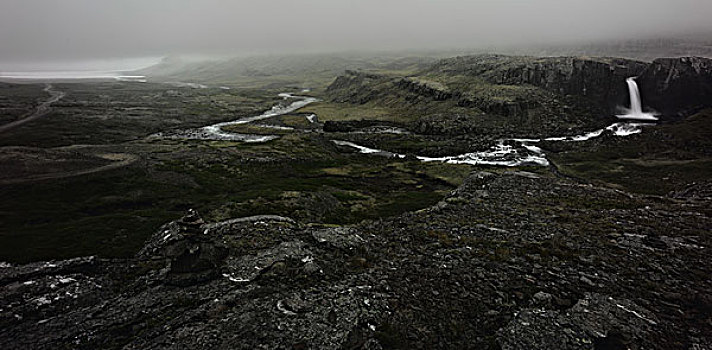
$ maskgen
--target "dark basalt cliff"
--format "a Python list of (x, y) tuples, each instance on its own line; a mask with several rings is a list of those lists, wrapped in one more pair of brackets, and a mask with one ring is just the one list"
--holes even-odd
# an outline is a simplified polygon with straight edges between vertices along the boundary
[(667, 116), (686, 116), (700, 109), (712, 106), (712, 59), (697, 57), (683, 57), (679, 58), (662, 58), (654, 60), (636, 79), (640, 88), (644, 104)]
[[(559, 95), (573, 95), (585, 97), (591, 101), (605, 106), (612, 113), (616, 107), (628, 104), (628, 92), (625, 82), (626, 78), (639, 75), (646, 69), (647, 64), (639, 61), (615, 58), (601, 58), (595, 59), (571, 57), (549, 58), (520, 57), (496, 55), (480, 55), (450, 58), (442, 60), (416, 75), (446, 79), (453, 76), (464, 77), (467, 86), (467, 77), (472, 79), (471, 84), (478, 84), (484, 82), (495, 85), (528, 85), (538, 87)], [(510, 101), (493, 98), (469, 98), (463, 89), (450, 88), (442, 84), (434, 84), (410, 78), (391, 78), (375, 74), (355, 71), (348, 71), (345, 75), (338, 77), (327, 90), (335, 101), (342, 102), (365, 103), (378, 96), (378, 94), (368, 94), (364, 91), (373, 91), (373, 87), (390, 81), (394, 88), (402, 89), (440, 101), (456, 98), (459, 105), (477, 107), (488, 113), (512, 116), (519, 115), (528, 109), (535, 108), (537, 104), (526, 100), (525, 96), (519, 101)]]
[(628, 97), (625, 79), (632, 76), (637, 76), (646, 68), (647, 64), (639, 61), (617, 58), (599, 58), (559, 57), (547, 58), (517, 57), (497, 55), (484, 55), (480, 56), (458, 57), (441, 61), (432, 67), (432, 71), (441, 72), (447, 74), (461, 74), (483, 78), (492, 84), (509, 85), (533, 85), (561, 95), (577, 95), (586, 97), (594, 101), (605, 105), (611, 110), (625, 103)]
[[(362, 103), (382, 100), (389, 95), (397, 95), (400, 91), (438, 102), (452, 101), (458, 106), (476, 108), (485, 113), (513, 117), (527, 116), (530, 111), (541, 109), (543, 101), (538, 98), (530, 98), (531, 91), (524, 87), (537, 87), (560, 97), (573, 96), (583, 99), (590, 106), (611, 115), (630, 105), (629, 93), (625, 80), (630, 77), (637, 77), (644, 105), (668, 116), (687, 115), (702, 108), (712, 106), (712, 60), (698, 57), (660, 58), (651, 63), (619, 58), (600, 58), (558, 57), (544, 58), (491, 55), (479, 55), (444, 59), (411, 77), (393, 77), (357, 71), (349, 71), (335, 80), (327, 90), (329, 98), (335, 102)], [(416, 97), (411, 97), (407, 100), (414, 103), (423, 103)], [(469, 91), (475, 86), (476, 93)]]

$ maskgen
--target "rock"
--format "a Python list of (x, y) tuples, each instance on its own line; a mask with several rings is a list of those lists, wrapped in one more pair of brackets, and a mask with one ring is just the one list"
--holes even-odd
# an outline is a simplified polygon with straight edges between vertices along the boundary
[(619, 346), (628, 346), (632, 343), (640, 344), (652, 330), (656, 322), (650, 312), (626, 299), (616, 299), (597, 294), (589, 294), (566, 313), (543, 309), (527, 309), (521, 312), (504, 328), (498, 332), (498, 341), (503, 350), (524, 349), (597, 349), (602, 345)]
[(221, 266), (228, 254), (228, 250), (224, 243), (214, 239), (208, 234), (210, 230), (196, 211), (190, 210), (188, 214), (179, 220), (165, 225), (155, 234), (150, 238), (146, 245), (137, 255), (141, 258), (162, 258), (167, 261), (168, 277), (173, 283), (183, 285), (198, 283), (218, 276), (218, 267)]
[(314, 254), (304, 242), (300, 241), (290, 241), (281, 243), (275, 247), (260, 252), (254, 255), (235, 256), (231, 256), (226, 263), (227, 276), (232, 279), (243, 281), (253, 281), (262, 275), (266, 274), (272, 276), (280, 275), (288, 272), (296, 274), (301, 270), (308, 275), (318, 271), (312, 262)]
[[(161, 227), (134, 259), (114, 260), (90, 258), (26, 264), (0, 264), (0, 343), (3, 349), (152, 349), (180, 344), (187, 348), (300, 348), (331, 349), (345, 346), (370, 349), (411, 348), (593, 349), (602, 348), (653, 349), (706, 348), (712, 341), (707, 332), (712, 301), (708, 296), (710, 271), (709, 202), (705, 201), (634, 195), (551, 176), (473, 171), (442, 203), (441, 210), (421, 210), (336, 228), (303, 225), (281, 217), (256, 217), (235, 219), (220, 223), (202, 223), (196, 212)], [(627, 244), (616, 245), (625, 237)]]
[(700, 109), (712, 106), (712, 59), (700, 57), (682, 57), (678, 58), (660, 58), (653, 61), (640, 75), (636, 80), (639, 86), (643, 104), (667, 116), (674, 117), (686, 116)]
[(581, 276), (579, 280), (584, 283), (590, 286), (595, 286), (595, 282), (594, 284), (590, 279), (585, 276)]
[(412, 78), (402, 78), (397, 81), (397, 85), (402, 88), (421, 95), (430, 97), (437, 101), (441, 101), (449, 99), (453, 97), (452, 92), (445, 86), (436, 82), (423, 81)]
[(327, 244), (335, 248), (349, 250), (362, 245), (366, 241), (356, 232), (350, 228), (338, 227), (336, 228), (332, 228), (320, 229), (313, 232), (312, 236), (317, 242)]
[(671, 192), (667, 195), (674, 198), (683, 199), (687, 198), (700, 199), (708, 199), (712, 198), (712, 181), (707, 181), (699, 183), (691, 183), (687, 185), (682, 189), (675, 191)]
[(622, 105), (627, 95), (626, 78), (639, 75), (647, 67), (646, 63), (634, 60), (614, 58), (547, 57), (542, 58), (530, 57), (521, 57), (498, 55), (477, 55), (445, 59), (432, 66), (432, 71), (464, 74), (482, 77), (495, 84), (517, 85), (530, 84), (560, 94), (577, 95), (585, 97), (597, 102), (605, 104), (610, 112), (614, 112), (616, 107)]
[(401, 127), (400, 124), (387, 121), (375, 120), (358, 120), (336, 121), (329, 120), (324, 122), (323, 130), (326, 132), (352, 132), (357, 131), (368, 128), (384, 127), (385, 128), (394, 128)]
[(551, 294), (540, 291), (533, 295), (533, 302), (535, 305), (542, 306), (546, 306), (550, 305), (553, 299), (553, 297)]

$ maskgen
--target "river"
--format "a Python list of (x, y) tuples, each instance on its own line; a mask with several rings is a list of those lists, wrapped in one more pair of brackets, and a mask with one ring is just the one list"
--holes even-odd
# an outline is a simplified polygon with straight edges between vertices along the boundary
[[(454, 164), (487, 165), (511, 167), (528, 165), (537, 166), (548, 166), (549, 162), (544, 151), (537, 144), (543, 141), (558, 142), (580, 142), (599, 137), (608, 132), (615, 136), (626, 136), (642, 132), (644, 126), (654, 124), (627, 122), (617, 122), (607, 127), (578, 135), (566, 136), (555, 136), (538, 139), (529, 139), (515, 138), (499, 140), (488, 150), (443, 157), (437, 157), (415, 156), (423, 162), (444, 162)], [(227, 126), (245, 124), (286, 114), (291, 113), (312, 103), (318, 101), (316, 98), (283, 93), (278, 96), (287, 99), (296, 99), (288, 105), (278, 105), (260, 115), (243, 118), (232, 121), (219, 123), (196, 129), (186, 130), (171, 134), (156, 134), (162, 138), (182, 139), (215, 140), (250, 142), (266, 142), (280, 137), (275, 135), (257, 135), (227, 132), (222, 129)], [(335, 144), (353, 148), (361, 153), (406, 159), (406, 155), (368, 147), (344, 140), (332, 140)], [(311, 121), (315, 116), (311, 115), (306, 117)], [(365, 133), (363, 130), (353, 133)]]

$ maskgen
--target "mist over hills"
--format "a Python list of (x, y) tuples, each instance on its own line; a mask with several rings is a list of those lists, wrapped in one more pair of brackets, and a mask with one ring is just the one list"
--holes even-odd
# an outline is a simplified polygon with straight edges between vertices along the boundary
[[(577, 44), (487, 47), (474, 49), (375, 51), (354, 51), (314, 53), (285, 53), (257, 54), (228, 57), (217, 57), (203, 56), (199, 58), (177, 55), (165, 57), (160, 63), (134, 72), (158, 79), (181, 79), (199, 82), (227, 83), (238, 78), (253, 80), (266, 77), (281, 78), (280, 82), (290, 81), (295, 84), (316, 84), (352, 69), (391, 71), (416, 71), (424, 68), (440, 59), (457, 56), (473, 55), (487, 53), (495, 53), (515, 55), (528, 55), (540, 57), (561, 56), (615, 57), (634, 59), (648, 62), (661, 57), (674, 57), (689, 56), (712, 57), (712, 35), (695, 34), (676, 37), (662, 37), (650, 39), (637, 39), (591, 42), (586, 44)], [(305, 81), (299, 81), (296, 76), (302, 77)]]

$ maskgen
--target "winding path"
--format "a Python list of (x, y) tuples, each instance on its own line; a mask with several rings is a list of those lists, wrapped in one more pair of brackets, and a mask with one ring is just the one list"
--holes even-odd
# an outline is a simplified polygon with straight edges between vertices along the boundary
[(51, 110), (51, 105), (66, 96), (65, 92), (54, 90), (52, 84), (46, 84), (44, 91), (50, 94), (50, 98), (41, 104), (37, 107), (34, 113), (29, 116), (7, 124), (0, 126), (0, 133), (10, 130), (21, 125), (32, 121), (48, 114)]
[(44, 174), (33, 175), (20, 178), (0, 180), (0, 185), (7, 185), (38, 181), (56, 179), (66, 178), (90, 174), (112, 170), (124, 167), (130, 165), (140, 158), (136, 155), (124, 153), (119, 153), (115, 154), (107, 154), (97, 155), (101, 158), (111, 160), (116, 162), (93, 168), (70, 171), (64, 172)]
[(318, 101), (315, 97), (293, 95), (288, 93), (282, 93), (278, 95), (286, 100), (289, 99), (297, 99), (287, 106), (277, 105), (259, 115), (239, 119), (232, 121), (218, 123), (195, 129), (184, 130), (177, 132), (164, 134), (160, 133), (152, 135), (154, 137), (173, 139), (183, 139), (223, 141), (239, 141), (249, 143), (258, 143), (273, 140), (280, 137), (275, 135), (262, 135), (246, 134), (226, 131), (221, 128), (228, 126), (246, 124), (266, 119), (291, 113), (312, 103)]

